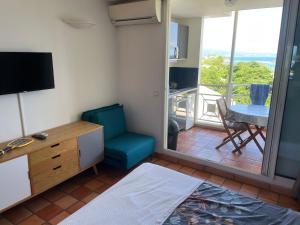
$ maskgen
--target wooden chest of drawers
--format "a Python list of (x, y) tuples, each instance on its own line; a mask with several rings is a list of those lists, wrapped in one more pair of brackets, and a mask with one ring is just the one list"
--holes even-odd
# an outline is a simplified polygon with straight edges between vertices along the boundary
[[(48, 135), (47, 140), (35, 140), (32, 144), (12, 151), (0, 157), (0, 174), (3, 174), (2, 179), (5, 183), (2, 185), (5, 190), (0, 191), (0, 212), (4, 211), (24, 201), (37, 195), (83, 171), (91, 167), (97, 172), (96, 165), (104, 159), (103, 126), (82, 121), (78, 121), (70, 124), (68, 124), (45, 131)], [(5, 147), (10, 142), (0, 143), (0, 149)], [(7, 174), (15, 174), (13, 177), (7, 176)]]
[(31, 183), (32, 191), (34, 195), (48, 189), (53, 186), (57, 184), (79, 172), (79, 161), (77, 143), (76, 137), (50, 146), (29, 154), (29, 171)]

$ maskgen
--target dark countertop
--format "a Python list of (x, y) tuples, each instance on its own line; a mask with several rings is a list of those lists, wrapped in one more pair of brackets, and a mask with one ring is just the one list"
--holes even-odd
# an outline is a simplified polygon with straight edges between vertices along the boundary
[(197, 90), (197, 88), (185, 88), (181, 89), (169, 89), (169, 97), (171, 97), (181, 94), (185, 94), (191, 92), (196, 92)]

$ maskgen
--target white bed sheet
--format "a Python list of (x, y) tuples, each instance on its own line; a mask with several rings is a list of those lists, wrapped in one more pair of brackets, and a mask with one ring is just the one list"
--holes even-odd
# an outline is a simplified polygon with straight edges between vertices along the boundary
[(194, 191), (203, 181), (183, 174), (160, 166), (149, 163), (144, 163), (120, 181), (82, 208), (62, 221), (59, 225), (158, 225), (163, 224), (180, 203), (182, 203), (187, 197), (191, 195)]

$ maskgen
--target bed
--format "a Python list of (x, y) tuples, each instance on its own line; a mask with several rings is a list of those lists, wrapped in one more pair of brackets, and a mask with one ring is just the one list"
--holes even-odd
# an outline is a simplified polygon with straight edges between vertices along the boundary
[(82, 208), (62, 221), (59, 225), (153, 225), (210, 224), (220, 224), (231, 225), (235, 224), (260, 225), (276, 224), (289, 225), (293, 225), (300, 224), (300, 214), (292, 210), (266, 203), (256, 199), (250, 198), (211, 184), (198, 179), (163, 167), (149, 163), (144, 163), (120, 181)]

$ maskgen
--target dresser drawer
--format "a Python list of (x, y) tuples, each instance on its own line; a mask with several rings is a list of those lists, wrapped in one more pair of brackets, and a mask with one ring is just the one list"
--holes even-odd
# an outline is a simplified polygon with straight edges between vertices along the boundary
[(60, 154), (65, 151), (77, 149), (77, 139), (75, 138), (69, 140), (54, 144), (53, 145), (42, 149), (33, 153), (29, 154), (29, 162), (30, 168), (31, 168), (37, 164), (38, 164), (45, 161), (46, 160), (51, 159), (56, 156)]
[(79, 169), (79, 167), (78, 160), (70, 160), (67, 162), (63, 162), (62, 164), (58, 164), (53, 167), (50, 169), (42, 173), (35, 175), (31, 176), (31, 180), (32, 192), (35, 194), (42, 192), (65, 180), (78, 173)]
[(75, 162), (79, 163), (78, 154), (79, 154), (77, 149), (73, 149), (71, 150), (67, 150), (63, 151), (60, 153), (58, 153), (50, 158), (46, 159), (42, 161), (36, 161), (36, 163), (32, 164), (31, 163), (29, 174), (30, 172), (30, 177), (36, 176), (36, 175), (47, 172), (58, 166), (66, 164), (70, 162)]

